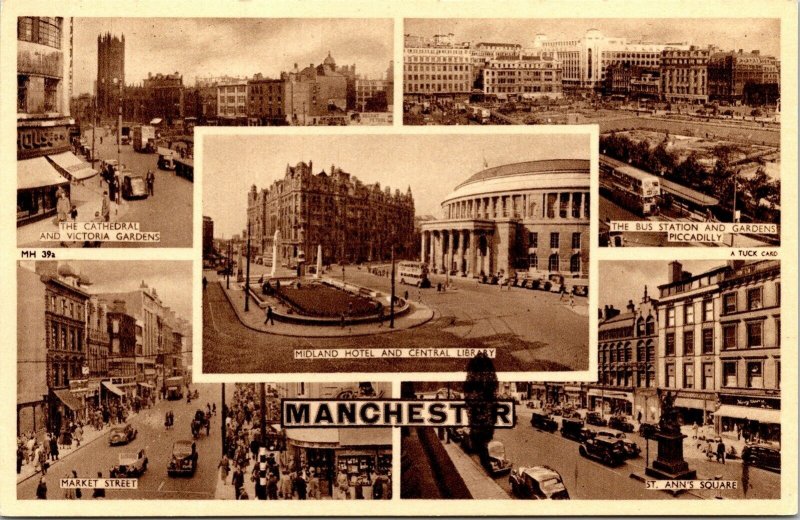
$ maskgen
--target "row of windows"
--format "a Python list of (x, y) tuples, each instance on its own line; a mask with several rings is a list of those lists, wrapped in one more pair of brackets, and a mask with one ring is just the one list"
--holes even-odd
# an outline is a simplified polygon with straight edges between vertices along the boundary
[(61, 48), (61, 38), (63, 19), (60, 17), (18, 17), (18, 40), (30, 42), (48, 46), (59, 49)]
[(51, 379), (50, 384), (52, 388), (57, 388), (69, 386), (69, 381), (73, 379), (82, 379), (82, 365), (78, 362), (66, 362), (62, 363), (53, 361), (51, 371)]
[(467, 65), (410, 65), (405, 67), (405, 72), (437, 72), (458, 71), (462, 71), (466, 72), (470, 70)]
[[(582, 259), (580, 254), (575, 254), (570, 257), (569, 272), (575, 274), (581, 273), (582, 269)], [(548, 258), (548, 271), (555, 272), (561, 272), (560, 261), (560, 256), (557, 254), (551, 254)], [(531, 253), (528, 258), (528, 268), (534, 270), (539, 270), (539, 259), (537, 253)]]
[[(632, 346), (629, 341), (624, 344), (620, 343), (615, 344), (604, 344), (599, 346), (598, 353), (598, 361), (601, 366), (609, 363), (622, 362), (632, 362)], [(646, 344), (640, 340), (636, 345), (637, 362), (652, 363), (655, 358), (655, 345), (653, 341), (648, 341)]]
[[(714, 320), (713, 301), (710, 297), (701, 302), (701, 314), (702, 322), (710, 322)], [(690, 302), (683, 306), (684, 317), (683, 324), (688, 325), (695, 323), (695, 304)], [(676, 307), (671, 306), (666, 309), (666, 327), (674, 327), (676, 324)]]
[(47, 310), (71, 318), (83, 321), (85, 318), (84, 309), (84, 305), (80, 303), (76, 303), (64, 297), (59, 297), (53, 294), (49, 295)]
[[(704, 328), (701, 333), (701, 342), (700, 353), (706, 355), (714, 353), (714, 332), (712, 328)], [(682, 356), (692, 356), (696, 354), (695, 347), (695, 331), (691, 330), (684, 330), (683, 335)], [(674, 332), (667, 332), (665, 335), (665, 356), (676, 356), (676, 336)]]
[(413, 83), (409, 83), (407, 86), (408, 92), (418, 92), (422, 91), (427, 92), (467, 92), (470, 88), (468, 83), (460, 84), (449, 83), (445, 84)]
[(601, 384), (609, 386), (629, 387), (634, 380), (637, 386), (650, 388), (655, 386), (655, 374), (653, 370), (648, 369), (644, 371), (633, 371), (629, 370), (619, 371), (604, 371), (600, 372), (599, 380)]
[[(682, 370), (683, 379), (681, 388), (692, 389), (714, 390), (714, 366), (712, 362), (702, 364), (702, 373), (698, 382), (695, 372), (695, 365), (691, 363), (684, 364)], [(764, 360), (758, 360), (745, 362), (745, 374), (744, 387), (749, 388), (761, 389), (765, 388), (764, 375)], [(722, 366), (722, 387), (736, 388), (741, 386), (739, 380), (739, 363), (735, 361), (723, 361)], [(675, 363), (666, 363), (666, 388), (677, 388), (676, 367)], [(780, 388), (780, 362), (776, 360), (776, 388)]]
[(57, 350), (77, 352), (84, 352), (83, 342), (84, 338), (82, 330), (77, 328), (54, 322), (50, 322), (50, 333), (49, 348), (53, 350)]
[[(535, 249), (539, 247), (539, 232), (530, 232), (528, 235), (528, 240), (529, 248)], [(560, 233), (556, 232), (550, 232), (550, 249), (558, 249), (560, 246)], [(581, 249), (581, 238), (582, 234), (579, 232), (572, 232), (572, 249)]]
[[(745, 309), (740, 309), (738, 303), (738, 294), (736, 291), (723, 294), (723, 306), (722, 313), (723, 315), (735, 313), (741, 310), (754, 311), (764, 307), (763, 294), (763, 287), (746, 289), (746, 294)], [(780, 306), (780, 283), (776, 283), (775, 302), (775, 306)]]
[(414, 81), (423, 80), (431, 80), (468, 81), (471, 77), (467, 74), (409, 74), (406, 79)]
[[(764, 330), (764, 324), (765, 320), (757, 320), (745, 322), (746, 338), (745, 348), (756, 348), (765, 347)], [(725, 350), (739, 349), (738, 327), (739, 323), (727, 323), (722, 325), (723, 343), (722, 348)], [(775, 347), (780, 346), (780, 318), (775, 318), (775, 326), (776, 330), (775, 341)]]

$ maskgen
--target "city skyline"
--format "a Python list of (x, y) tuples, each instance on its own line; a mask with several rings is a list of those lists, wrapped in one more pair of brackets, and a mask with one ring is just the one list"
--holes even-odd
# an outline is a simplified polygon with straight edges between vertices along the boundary
[[(511, 163), (550, 159), (590, 159), (590, 140), (588, 134), (483, 135), (439, 135), (254, 136), (215, 135), (203, 137), (203, 213), (214, 220), (215, 238), (228, 238), (234, 234), (240, 234), (246, 226), (247, 193), (253, 183), (260, 190), (271, 186), (274, 181), (283, 178), (287, 164), (294, 166), (301, 161), (314, 163), (314, 173), (329, 172), (332, 163), (366, 184), (380, 183), (382, 189), (387, 186), (402, 193), (410, 186), (414, 197), (415, 215), (441, 217), (441, 202), (456, 186), (483, 169)], [(383, 146), (385, 153), (366, 154), (364, 150), (378, 150)], [(409, 165), (425, 165), (410, 170)]]
[[(102, 261), (69, 260), (60, 262), (68, 264), (78, 273), (87, 278), (91, 284), (81, 288), (90, 294), (130, 292), (138, 289), (143, 280), (149, 288), (154, 288), (161, 301), (175, 311), (176, 315), (185, 319), (191, 324), (193, 319), (192, 302), (192, 267), (189, 261)], [(21, 261), (20, 265), (29, 270), (35, 270), (35, 261)]]
[(599, 29), (605, 36), (627, 38), (632, 40), (659, 43), (686, 42), (700, 46), (715, 45), (725, 51), (742, 49), (746, 51), (755, 50), (780, 58), (780, 19), (733, 19), (717, 18), (677, 19), (667, 18), (602, 19), (404, 19), (404, 34), (430, 37), (436, 34), (454, 33), (454, 41), (518, 43), (530, 47), (536, 34), (545, 34), (549, 40), (580, 39), (588, 29)]
[[(626, 313), (626, 306), (631, 299), (638, 309), (646, 285), (648, 294), (653, 299), (659, 299), (658, 285), (668, 284), (669, 265), (674, 259), (634, 261), (600, 261), (600, 275), (598, 307), (602, 309), (607, 305), (612, 305), (618, 310)], [(683, 265), (683, 270), (697, 275), (715, 268), (725, 266), (726, 260), (677, 260)]]
[[(125, 84), (141, 84), (148, 74), (171, 74), (177, 72), (183, 76), (183, 85), (194, 85), (196, 78), (227, 75), (252, 77), (256, 72), (268, 77), (279, 77), (281, 72), (291, 70), (296, 62), (301, 69), (311, 64), (320, 65), (330, 51), (338, 65), (356, 65), (356, 73), (372, 79), (384, 78), (393, 56), (393, 21), (389, 19), (370, 19), (369, 23), (356, 19), (284, 19), (156, 18), (75, 18), (74, 23), (74, 75), (73, 96), (93, 92), (97, 73), (97, 36), (108, 33), (118, 37), (125, 36)], [(301, 33), (305, 39), (296, 38)]]

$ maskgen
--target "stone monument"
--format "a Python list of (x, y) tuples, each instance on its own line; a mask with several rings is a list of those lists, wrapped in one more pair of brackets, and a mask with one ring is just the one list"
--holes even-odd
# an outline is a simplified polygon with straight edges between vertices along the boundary
[(318, 279), (321, 277), (322, 267), (322, 247), (320, 243), (317, 250), (316, 267), (315, 275), (314, 277)]
[(658, 442), (658, 455), (650, 467), (645, 468), (645, 475), (661, 480), (692, 480), (696, 478), (696, 470), (690, 470), (683, 456), (683, 442), (686, 435), (681, 433), (678, 418), (678, 412), (674, 405), (675, 394), (658, 389), (657, 394), (661, 403), (661, 417), (659, 423), (658, 430), (653, 437)]
[(280, 242), (281, 238), (280, 230), (276, 229), (273, 239), (272, 260), (270, 275), (272, 277), (276, 276), (276, 267), (279, 261), (278, 255)]

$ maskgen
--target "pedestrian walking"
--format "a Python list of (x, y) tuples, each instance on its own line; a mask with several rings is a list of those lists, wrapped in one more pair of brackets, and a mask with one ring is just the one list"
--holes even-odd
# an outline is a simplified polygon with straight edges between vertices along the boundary
[(574, 296), (574, 292), (570, 291), (569, 296), (569, 304), (571, 308), (573, 308), (575, 303)]
[(37, 486), (36, 493), (36, 499), (47, 499), (47, 486), (46, 481), (44, 476), (42, 476)]
[(240, 467), (236, 466), (233, 472), (231, 482), (234, 487), (236, 500), (241, 499), (242, 490), (244, 483), (244, 476), (242, 471)]
[(697, 422), (694, 422), (692, 426), (693, 437), (691, 438), (696, 439), (698, 438), (698, 426)]
[[(105, 499), (106, 497), (105, 489), (104, 488), (96, 487), (98, 488), (94, 488), (92, 494), (92, 498), (97, 499)], [(103, 479), (103, 475), (102, 471), (97, 473), (97, 478), (101, 480)]]
[(265, 319), (264, 323), (265, 325), (269, 323), (270, 324), (274, 326), (274, 322), (273, 313), (272, 307), (268, 304), (265, 313)]
[[(82, 497), (82, 492), (81, 488), (76, 488), (75, 491), (75, 498), (77, 499), (81, 499)], [(72, 469), (72, 478), (77, 479), (79, 479), (78, 475), (76, 470)]]
[(562, 284), (560, 287), (559, 291), (560, 297), (559, 296), (559, 301), (563, 301), (564, 298), (566, 294), (566, 289), (564, 285)]
[(146, 182), (149, 196), (153, 196), (154, 194), (154, 186), (155, 176), (153, 171), (152, 170), (148, 170), (146, 177)]
[(221, 479), (226, 486), (227, 484), (227, 477), (230, 470), (230, 463), (228, 457), (224, 454), (219, 464), (220, 474)]
[(108, 179), (108, 190), (109, 200), (112, 202), (116, 202), (116, 194), (117, 188), (115, 175), (112, 172)]
[(267, 498), (270, 500), (278, 500), (278, 477), (274, 472), (270, 472), (267, 484)]
[(54, 460), (54, 461), (59, 459), (59, 451), (58, 440), (55, 434), (50, 437), (50, 460)]
[(110, 205), (109, 200), (108, 191), (104, 191), (103, 193), (101, 209), (101, 214), (104, 222), (108, 222), (110, 219)]
[(66, 193), (62, 189), (57, 196), (57, 202), (56, 206), (57, 214), (57, 223), (66, 222), (71, 208), (70, 202), (68, 197)]
[(307, 496), (307, 483), (305, 479), (302, 474), (298, 472), (295, 478), (293, 486), (299, 500), (306, 500)]
[(78, 212), (76, 207), (77, 206), (73, 204), (71, 207), (69, 215), (71, 220), (74, 222), (77, 221)]
[[(63, 498), (65, 499), (69, 499), (71, 500), (76, 499), (76, 489), (72, 488), (67, 487), (69, 488), (64, 488), (64, 493)], [(71, 477), (70, 473), (66, 473), (63, 478), (68, 479), (72, 478)]]
[(718, 443), (717, 445), (716, 452), (717, 462), (722, 462), (720, 463), (725, 464), (725, 456), (726, 454), (725, 450), (726, 448), (724, 443), (722, 439), (720, 438)]

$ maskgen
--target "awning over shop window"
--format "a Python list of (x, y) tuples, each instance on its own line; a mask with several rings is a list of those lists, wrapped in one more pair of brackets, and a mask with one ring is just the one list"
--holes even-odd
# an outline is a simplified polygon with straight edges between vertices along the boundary
[(339, 446), (340, 429), (336, 428), (286, 428), (285, 430), (287, 439), (294, 445), (302, 447), (319, 448), (333, 448)]
[(125, 392), (122, 390), (116, 385), (112, 383), (104, 381), (103, 384), (107, 389), (108, 390), (117, 395), (121, 397), (125, 395)]
[(339, 433), (339, 442), (342, 447), (367, 446), (392, 446), (392, 428), (342, 428)]
[(761, 423), (776, 424), (780, 424), (780, 410), (730, 405), (721, 405), (718, 410), (714, 413), (716, 416), (743, 419), (757, 421)]
[(148, 384), (150, 383), (138, 382), (138, 385), (144, 387), (144, 388), (153, 389), (155, 388), (154, 385)]
[(92, 169), (90, 165), (86, 163), (70, 152), (65, 152), (49, 156), (48, 159), (54, 163), (56, 167), (62, 169), (67, 174), (76, 180), (83, 180), (92, 177), (98, 173), (96, 170)]
[(67, 184), (68, 180), (63, 176), (43, 157), (37, 157), (32, 159), (22, 160), (17, 162), (17, 189), (19, 190)]
[(74, 396), (69, 390), (65, 389), (61, 389), (59, 390), (54, 390), (53, 392), (63, 404), (69, 408), (74, 411), (80, 411), (83, 407), (79, 399)]

